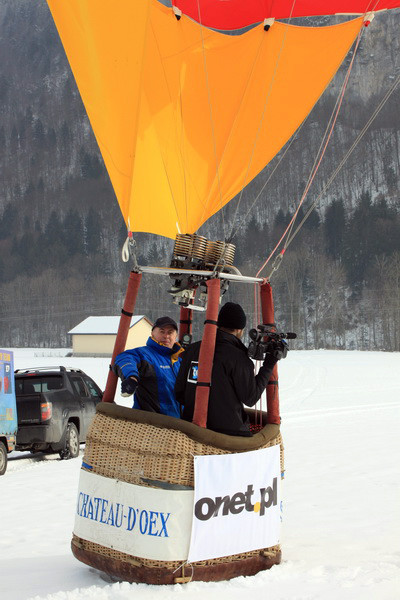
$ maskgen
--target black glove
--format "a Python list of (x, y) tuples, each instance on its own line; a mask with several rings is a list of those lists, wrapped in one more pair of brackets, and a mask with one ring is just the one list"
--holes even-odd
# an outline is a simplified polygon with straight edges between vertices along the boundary
[(266, 350), (266, 355), (264, 360), (264, 364), (270, 361), (270, 357), (272, 357), (277, 361), (283, 358), (286, 358), (289, 348), (287, 342), (283, 340), (275, 341), (277, 340), (271, 340), (268, 344)]
[(135, 379), (129, 378), (125, 378), (121, 383), (121, 396), (126, 397), (133, 395), (138, 385), (138, 383)]

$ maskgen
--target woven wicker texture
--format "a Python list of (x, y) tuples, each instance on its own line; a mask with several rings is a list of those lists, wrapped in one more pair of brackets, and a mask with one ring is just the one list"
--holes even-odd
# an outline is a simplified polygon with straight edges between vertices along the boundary
[[(156, 487), (144, 479), (194, 487), (194, 455), (208, 455), (227, 454), (231, 452), (192, 439), (183, 432), (136, 422), (119, 417), (114, 417), (97, 412), (87, 435), (84, 462), (91, 466), (93, 472), (106, 477), (148, 487)], [(176, 569), (183, 561), (163, 561), (146, 559), (129, 555), (74, 536), (73, 543), (83, 550), (121, 561), (156, 568)], [(269, 548), (196, 563), (192, 565), (211, 565), (220, 564), (256, 556), (265, 552), (275, 557), (280, 551), (280, 545)], [(259, 448), (264, 448), (280, 444), (281, 471), (284, 472), (284, 462), (282, 439), (280, 434)]]
[[(194, 455), (205, 455), (228, 454), (228, 451), (193, 440), (182, 432), (176, 430), (159, 428), (151, 425), (133, 422), (120, 418), (115, 418), (97, 413), (88, 432), (84, 459), (92, 468), (93, 472), (106, 477), (140, 485), (149, 485), (142, 478), (189, 486), (194, 486)], [(279, 435), (260, 448), (264, 448), (279, 444), (281, 448), (281, 469), (283, 473), (283, 449), (281, 435)]]
[[(83, 539), (78, 537), (73, 534), (72, 543), (77, 545), (81, 549), (99, 554), (105, 557), (152, 568), (156, 568), (160, 567), (173, 570), (182, 565), (182, 561), (165, 561), (155, 560), (132, 556), (104, 546)], [(264, 550), (255, 550), (250, 552), (202, 561), (191, 563), (192, 567), (218, 564), (222, 564), (227, 562), (238, 561), (248, 558), (257, 556), (264, 551), (270, 553), (272, 557), (277, 555), (281, 549), (280, 544)]]

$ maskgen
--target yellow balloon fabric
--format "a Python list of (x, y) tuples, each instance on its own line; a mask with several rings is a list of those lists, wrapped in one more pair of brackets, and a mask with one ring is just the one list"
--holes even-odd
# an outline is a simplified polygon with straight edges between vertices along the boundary
[(149, 0), (48, 0), (48, 4), (62, 42), (107, 169), (125, 219), (127, 214), (122, 207), (128, 207), (131, 189), (137, 132), (144, 42), (147, 33), (149, 6)]
[(278, 152), (308, 114), (337, 70), (362, 26), (362, 17), (338, 25), (320, 28), (305, 28), (275, 22), (267, 33), (260, 25), (242, 35), (226, 35), (205, 28), (184, 16), (178, 21), (171, 10), (155, 0), (100, 0), (47, 0), (62, 40), (124, 217), (133, 231), (144, 231), (174, 238), (177, 232), (192, 233), (247, 185)]

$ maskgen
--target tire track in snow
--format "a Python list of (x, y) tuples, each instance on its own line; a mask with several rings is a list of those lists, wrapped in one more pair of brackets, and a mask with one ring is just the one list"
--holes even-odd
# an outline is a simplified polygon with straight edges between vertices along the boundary
[(362, 405), (357, 405), (342, 407), (334, 407), (324, 408), (306, 409), (302, 411), (283, 413), (282, 417), (285, 423), (290, 423), (296, 421), (301, 421), (313, 418), (319, 418), (326, 415), (326, 416), (346, 414), (354, 414), (375, 411), (384, 410), (392, 408), (400, 408), (400, 402), (383, 402), (385, 403)]
[[(40, 467), (44, 465), (52, 465), (56, 461), (60, 462), (61, 460), (58, 454), (41, 454), (33, 456), (29, 454), (23, 454), (19, 456), (17, 452), (13, 453), (13, 455), (8, 457), (7, 470), (5, 476), (10, 475), (13, 473)], [(83, 451), (81, 448), (80, 454), (77, 460), (83, 456)]]

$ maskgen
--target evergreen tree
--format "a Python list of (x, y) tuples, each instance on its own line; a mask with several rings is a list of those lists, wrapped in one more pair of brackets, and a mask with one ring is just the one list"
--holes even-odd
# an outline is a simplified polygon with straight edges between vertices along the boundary
[(13, 253), (16, 258), (15, 276), (17, 273), (25, 274), (29, 277), (33, 277), (41, 272), (43, 264), (43, 258), (40, 246), (37, 241), (37, 237), (36, 234), (25, 227), (25, 233), (15, 243), (13, 247)]
[(19, 124), (18, 134), (20, 147), (23, 148), (26, 146), (26, 142), (27, 134), (25, 120), (24, 118), (21, 118)]
[(327, 255), (334, 259), (336, 261), (341, 262), (344, 252), (344, 240), (346, 223), (344, 203), (342, 199), (335, 199), (327, 209), (325, 214), (324, 225), (324, 235)]
[(60, 240), (60, 235), (62, 230), (61, 221), (58, 213), (54, 209), (50, 214), (50, 216), (44, 230), (44, 236), (47, 241), (47, 243), (50, 247), (55, 244)]
[(34, 121), (33, 130), (33, 138), (39, 148), (41, 148), (45, 147), (46, 138), (45, 133), (44, 127), (42, 122), (39, 118)]
[(247, 257), (251, 260), (255, 258), (261, 258), (265, 253), (266, 242), (263, 239), (262, 230), (254, 214), (249, 221), (245, 230), (243, 244), (246, 249), (246, 253)]
[(35, 187), (32, 181), (30, 180), (24, 194), (24, 199), (29, 200), (27, 201), (31, 200), (35, 192)]
[(31, 130), (33, 125), (34, 120), (33, 116), (32, 107), (30, 106), (29, 105), (26, 109), (25, 113), (24, 120), (25, 127), (27, 131)]
[(8, 203), (5, 207), (3, 214), (0, 220), (0, 239), (4, 239), (8, 237), (13, 236), (16, 232), (18, 228), (18, 212), (14, 204)]
[(51, 150), (55, 148), (57, 144), (57, 140), (56, 133), (53, 127), (52, 127), (48, 129), (47, 136), (46, 135), (47, 141), (47, 148)]
[(37, 193), (41, 196), (43, 196), (45, 191), (45, 186), (44, 182), (43, 177), (39, 177), (37, 185)]
[[(314, 231), (318, 230), (321, 224), (321, 220), (318, 212), (316, 208), (315, 207), (304, 222), (304, 227), (309, 230)], [(300, 223), (301, 221), (299, 218), (298, 222)]]
[(274, 222), (274, 228), (278, 228), (284, 230), (288, 223), (287, 219), (287, 215), (285, 213), (282, 208), (280, 208), (277, 213)]
[(64, 264), (68, 258), (68, 254), (64, 242), (64, 238), (62, 228), (62, 224), (57, 212), (53, 210), (50, 215), (49, 221), (45, 227), (44, 234), (41, 239), (43, 243), (41, 250), (47, 265), (48, 266), (57, 267)]
[(97, 156), (81, 149), (80, 156), (81, 174), (84, 179), (96, 179), (102, 175), (103, 169), (102, 164)]
[(17, 152), (19, 145), (19, 141), (18, 132), (16, 127), (15, 124), (14, 124), (11, 130), (10, 143), (11, 152), (13, 153)]
[(389, 207), (386, 199), (382, 195), (376, 203), (372, 208), (373, 215), (375, 219), (391, 219), (396, 217), (396, 210)]
[(345, 266), (347, 271), (348, 279), (351, 284), (359, 284), (363, 282), (368, 264), (368, 257), (371, 243), (369, 238), (371, 233), (371, 196), (369, 192), (362, 192), (355, 210), (349, 221), (346, 236), (346, 255)]
[(4, 105), (8, 99), (9, 94), (10, 84), (9, 79), (4, 74), (0, 74), (0, 105)]
[(64, 149), (64, 150), (70, 147), (71, 141), (72, 138), (70, 129), (66, 121), (63, 121), (63, 123), (61, 129), (61, 143)]
[(97, 254), (100, 248), (101, 242), (102, 223), (98, 212), (92, 207), (90, 207), (85, 220), (85, 241), (86, 253), (89, 255), (93, 254)]
[(5, 151), (6, 138), (5, 134), (5, 130), (4, 126), (0, 126), (0, 152), (1, 154), (4, 150)]
[(71, 208), (67, 213), (63, 222), (63, 241), (69, 257), (71, 257), (77, 254), (83, 254), (84, 250), (84, 237), (82, 220), (78, 212)]
[(399, 222), (397, 216), (387, 205), (386, 201), (382, 200), (376, 205), (372, 204), (370, 192), (363, 192), (352, 216), (349, 221), (346, 237), (346, 267), (350, 283), (359, 283), (365, 280), (365, 276), (372, 262), (377, 256), (390, 254), (399, 248)]

